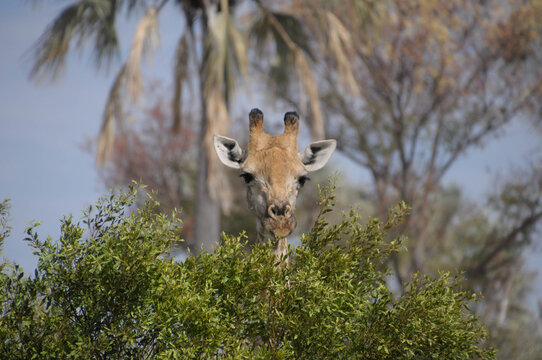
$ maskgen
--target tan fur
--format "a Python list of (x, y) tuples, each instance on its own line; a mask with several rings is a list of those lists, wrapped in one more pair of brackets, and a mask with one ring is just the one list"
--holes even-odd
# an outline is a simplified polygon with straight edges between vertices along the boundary
[[(298, 156), (297, 143), (298, 122), (285, 121), (285, 130), (283, 134), (272, 136), (264, 132), (262, 126), (264, 117), (257, 119), (250, 117), (250, 138), (247, 157), (241, 165), (243, 170), (254, 175), (257, 182), (251, 186), (260, 186), (265, 198), (265, 203), (269, 206), (273, 204), (288, 204), (290, 211), (289, 216), (269, 217), (267, 212), (260, 210), (262, 230), (259, 234), (260, 238), (265, 238), (266, 233), (278, 239), (287, 237), (295, 228), (296, 222), (293, 212), (298, 189), (296, 179), (308, 173)], [(249, 192), (248, 200), (249, 204), (254, 201)]]
[(303, 165), (295, 152), (295, 156), (282, 148), (276, 147), (271, 148), (258, 151), (249, 151), (248, 157), (242, 165), (242, 167), (259, 178), (264, 179), (269, 186), (267, 188), (267, 200), (270, 202), (274, 200), (287, 201), (289, 194), (289, 190), (288, 186), (291, 180), (306, 173)]
[[(308, 172), (316, 170), (324, 165), (335, 147), (334, 139), (313, 143), (315, 149), (321, 150), (323, 145), (332, 149), (325, 154), (323, 162), (318, 160), (310, 146), (305, 149), (302, 154), (298, 154), (297, 137), (299, 126), (299, 119), (297, 113), (293, 112), (286, 113), (284, 119), (285, 130), (282, 134), (275, 136), (265, 133), (263, 129), (263, 113), (257, 109), (253, 109), (249, 115), (249, 122), (250, 136), (247, 151), (243, 152), (235, 140), (224, 137), (215, 137), (217, 154), (225, 165), (241, 170), (241, 174), (247, 182), (247, 197), (249, 208), (257, 218), (258, 237), (261, 242), (270, 239), (276, 242), (277, 246), (276, 253), (282, 255), (287, 253), (287, 237), (296, 228), (296, 220), (294, 214), (297, 195)], [(300, 160), (301, 155), (307, 166)]]
[(266, 150), (275, 147), (279, 148), (290, 154), (294, 154), (297, 159), (297, 131), (286, 131), (282, 134), (275, 136), (267, 134), (260, 128), (252, 129), (251, 127), (249, 145), (248, 149), (249, 153), (253, 152), (253, 153)]

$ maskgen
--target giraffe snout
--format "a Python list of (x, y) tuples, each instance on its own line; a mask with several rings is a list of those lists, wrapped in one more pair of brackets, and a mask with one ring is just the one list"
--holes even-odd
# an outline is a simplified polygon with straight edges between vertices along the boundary
[(285, 202), (283, 203), (275, 203), (271, 204), (268, 208), (268, 216), (272, 218), (276, 218), (280, 216), (287, 217), (285, 218), (291, 217), (292, 213), (290, 204)]
[(290, 204), (286, 202), (281, 203), (277, 202), (273, 202), (267, 209), (268, 217), (263, 220), (264, 228), (271, 233), (277, 238), (283, 238), (289, 235), (293, 231), (297, 224), (297, 223)]

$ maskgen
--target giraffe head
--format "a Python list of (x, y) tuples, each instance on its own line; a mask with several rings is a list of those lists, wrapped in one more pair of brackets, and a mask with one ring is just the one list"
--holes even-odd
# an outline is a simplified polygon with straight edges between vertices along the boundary
[(284, 117), (285, 130), (281, 135), (272, 136), (263, 132), (263, 113), (258, 109), (252, 109), (249, 115), (249, 121), (250, 135), (248, 148), (243, 151), (236, 140), (221, 136), (214, 136), (214, 145), (219, 158), (228, 167), (240, 170), (240, 175), (247, 185), (247, 196), (249, 209), (254, 213), (257, 218), (258, 232), (260, 239), (270, 238), (279, 239), (290, 235), (296, 226), (296, 220), (294, 214), (297, 196), (300, 189), (309, 178), (308, 173), (322, 168), (327, 162), (336, 146), (335, 140), (324, 140), (311, 143), (304, 151), (298, 153), (297, 144), (297, 135), (299, 127), (299, 118), (297, 112), (287, 112)]

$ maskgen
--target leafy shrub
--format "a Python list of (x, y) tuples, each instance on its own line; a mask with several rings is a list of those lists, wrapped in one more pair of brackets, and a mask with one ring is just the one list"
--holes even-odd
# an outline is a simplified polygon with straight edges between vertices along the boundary
[(400, 237), (387, 242), (385, 233), (405, 215), (405, 205), (392, 210), (385, 224), (373, 219), (363, 226), (355, 211), (345, 215), (338, 225), (328, 225), (324, 215), (332, 210), (332, 185), (321, 189), (321, 212), (312, 230), (301, 238), (302, 244), (293, 250), (289, 266), (278, 266), (281, 260), (272, 255), (271, 244), (260, 244), (247, 251), (245, 236), (224, 236), (223, 244), (211, 254), (205, 253), (178, 263), (170, 256), (171, 245), (178, 240), (180, 222), (176, 213), (169, 217), (152, 211), (157, 205), (150, 196), (145, 208), (131, 211), (138, 189), (103, 199), (85, 213), (82, 224), (76, 224), (70, 217), (63, 220), (60, 240), (40, 240), (33, 227), (28, 229), (28, 239), (40, 261), (33, 277), (25, 276), (17, 265), (4, 268), (0, 278), (2, 311), (0, 321), (0, 357), (12, 359), (52, 358), (131, 359), (164, 358), (180, 359), (221, 358), (272, 359), (492, 359), (495, 352), (480, 346), (486, 332), (465, 307), (477, 296), (458, 290), (458, 278), (443, 273), (438, 279), (416, 276), (405, 286), (402, 295), (395, 297), (386, 282), (387, 272), (384, 265), (388, 257), (402, 246)]

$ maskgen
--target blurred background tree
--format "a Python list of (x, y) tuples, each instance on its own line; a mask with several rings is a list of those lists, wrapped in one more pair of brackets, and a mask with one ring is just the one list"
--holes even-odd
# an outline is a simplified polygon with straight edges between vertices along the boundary
[[(341, 152), (370, 175), (370, 185), (355, 179), (344, 194), (344, 207), (363, 202), (368, 212), (381, 217), (401, 199), (413, 208), (400, 231), (409, 236), (409, 252), (391, 258), (394, 277), (399, 289), (412, 272), (434, 274), (443, 269), (464, 269), (468, 285), (482, 292), (486, 298), (475, 309), (482, 317), (502, 358), (531, 359), (542, 353), (541, 321), (525, 304), (532, 278), (522, 267), (526, 253), (540, 236), (542, 165), (540, 155), (535, 154), (495, 184), (488, 184), (487, 204), (476, 204), (462, 195), (461, 189), (443, 184), (443, 178), (462, 156), (503, 134), (508, 123), (523, 121), (540, 132), (542, 108), (542, 20), (541, 0), (448, 1), (434, 0), (349, 0), (340, 2), (297, 0), (278, 2), (252, 1), (170, 1), (179, 9), (184, 28), (175, 54), (176, 64), (172, 72), (173, 96), (148, 92), (143, 110), (132, 111), (144, 88), (140, 62), (158, 33), (158, 14), (169, 1), (82, 0), (64, 9), (36, 45), (34, 77), (59, 74), (69, 49), (94, 41), (98, 69), (109, 66), (119, 48), (116, 33), (116, 16), (123, 12), (142, 15), (126, 59), (113, 82), (95, 152), (105, 184), (112, 186), (139, 179), (156, 189), (163, 208), (182, 207), (186, 213), (184, 230), (192, 247), (208, 249), (216, 240), (220, 229), (234, 232), (254, 226), (245, 208), (242, 186), (231, 185), (216, 163), (210, 140), (214, 133), (226, 134), (237, 125), (230, 123), (235, 94), (253, 92), (277, 108), (297, 108), (308, 122), (312, 138), (335, 137)], [(309, 209), (299, 223), (309, 223), (314, 214)], [(142, 120), (132, 126), (126, 120), (132, 117)], [(306, 190), (305, 204), (311, 204), (310, 190)], [(219, 227), (220, 205), (224, 224)]]
[[(541, 353), (540, 345), (521, 348), (520, 342), (541, 343), (540, 322), (524, 307), (525, 295), (531, 279), (522, 268), (525, 251), (531, 243), (542, 218), (540, 158), (535, 155), (523, 164), (491, 194), (484, 211), (468, 209), (473, 205), (461, 200), (460, 191), (444, 186), (442, 179), (457, 160), (471, 149), (482, 146), (502, 132), (505, 125), (513, 121), (529, 121), (535, 126), (540, 126), (542, 77), (539, 65), (542, 53), (540, 31), (541, 1), (498, 1), (476, 2), (458, 1), (382, 1), (374, 7), (369, 21), (360, 22), (351, 2), (324, 3), (347, 27), (347, 33), (352, 39), (348, 58), (352, 66), (352, 73), (340, 73), (325, 65), (319, 77), (321, 94), (328, 133), (337, 139), (342, 152), (370, 173), (372, 180), (371, 200), (376, 214), (383, 217), (390, 206), (402, 199), (413, 207), (401, 230), (409, 236), (409, 253), (393, 259), (393, 264), (399, 285), (413, 272), (434, 273), (446, 267), (464, 269), (472, 287), (481, 290), (485, 297), (480, 313), (493, 330), (495, 345), (502, 350), (502, 358), (530, 358)], [(331, 37), (334, 33), (324, 30), (318, 22), (307, 22), (312, 32)], [(322, 64), (331, 65), (335, 60), (326, 56), (325, 51), (321, 57)], [(357, 91), (345, 91), (344, 83)], [(298, 12), (308, 11), (303, 7), (299, 7)], [(532, 329), (528, 333), (517, 329)]]
[[(313, 76), (304, 50), (288, 32), (289, 28), (280, 24), (292, 20), (291, 16), (279, 17), (259, 2), (244, 8), (242, 12), (236, 11), (241, 1), (212, 0), (208, 1), (189, 1), (178, 0), (172, 1), (180, 10), (180, 19), (184, 20), (184, 29), (180, 37), (175, 55), (176, 63), (172, 76), (174, 88), (173, 101), (173, 122), (169, 131), (181, 132), (185, 118), (184, 104), (197, 109), (198, 134), (197, 171), (194, 235), (191, 244), (194, 249), (209, 249), (216, 243), (219, 233), (220, 204), (227, 212), (231, 202), (228, 189), (215, 158), (212, 143), (212, 136), (217, 133), (228, 134), (230, 100), (240, 76), (248, 82), (248, 40), (239, 28), (242, 14), (245, 23), (256, 17), (265, 19), (265, 26), (257, 28), (264, 33), (275, 31), (275, 37), (287, 45), (295, 60), (293, 65), (300, 71), (299, 81), (305, 84), (315, 115), (312, 128), (316, 138), (323, 138), (323, 123)], [(138, 104), (143, 88), (141, 65), (143, 56), (152, 54), (153, 46), (159, 39), (158, 15), (169, 1), (121, 0), (80, 0), (65, 8), (44, 33), (35, 46), (35, 64), (30, 76), (39, 80), (49, 76), (54, 80), (63, 69), (68, 51), (92, 41), (98, 69), (109, 67), (119, 51), (116, 23), (118, 14), (141, 15), (132, 40), (129, 53), (114, 79), (104, 113), (96, 151), (96, 157), (98, 165), (111, 161), (114, 156), (115, 144), (126, 125), (123, 109), (127, 103)], [(190, 96), (182, 95), (189, 86), (198, 89)]]
[[(540, 332), (518, 335), (517, 328), (540, 328), (520, 303), (525, 300), (525, 290), (531, 280), (522, 268), (523, 253), (532, 240), (542, 214), (540, 206), (542, 176), (539, 157), (530, 159), (491, 195), (484, 211), (469, 211), (469, 217), (462, 213), (470, 206), (461, 200), (459, 190), (444, 187), (442, 179), (457, 160), (471, 149), (482, 146), (502, 132), (505, 125), (513, 121), (531, 121), (536, 127), (540, 124), (542, 76), (539, 65), (541, 57), (540, 24), (541, 2), (517, 1), (382, 1), (374, 7), (369, 21), (361, 22), (351, 2), (332, 3), (322, 2), (346, 25), (352, 46), (348, 58), (352, 66), (352, 73), (341, 73), (328, 66), (322, 66), (320, 89), (328, 133), (337, 139), (342, 152), (370, 173), (372, 180), (371, 200), (376, 214), (383, 217), (391, 205), (402, 199), (412, 206), (412, 214), (406, 219), (402, 231), (408, 235), (410, 252), (393, 260), (399, 287), (412, 272), (435, 273), (445, 267), (465, 269), (471, 285), (484, 293), (485, 301), (480, 313), (495, 331), (497, 347), (503, 349), (504, 358), (532, 358), (532, 354), (540, 354), (540, 347), (508, 350), (527, 337), (540, 344)], [(317, 22), (306, 22), (313, 33), (333, 37), (333, 32), (326, 30)], [(331, 65), (335, 61), (321, 53), (321, 64)], [(352, 91), (345, 91), (344, 84), (351, 84)], [(517, 313), (508, 321), (509, 310)], [(298, 7), (300, 13), (308, 11), (306, 7)], [(518, 319), (525, 321), (523, 326), (517, 323)]]

